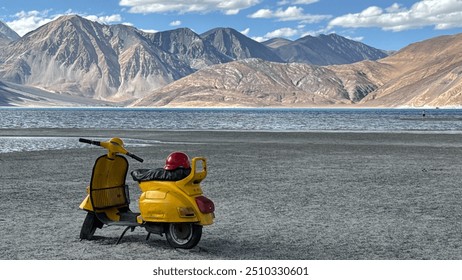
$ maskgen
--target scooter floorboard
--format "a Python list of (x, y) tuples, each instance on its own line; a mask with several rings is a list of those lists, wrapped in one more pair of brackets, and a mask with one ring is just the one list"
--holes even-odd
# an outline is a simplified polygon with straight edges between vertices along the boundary
[(108, 218), (106, 214), (104, 213), (96, 213), (96, 217), (103, 223), (107, 225), (128, 226), (126, 227), (140, 226), (139, 222), (138, 224), (136, 217), (140, 214), (139, 213), (127, 212), (125, 213), (121, 213), (120, 216), (120, 220), (118, 221), (114, 221)]

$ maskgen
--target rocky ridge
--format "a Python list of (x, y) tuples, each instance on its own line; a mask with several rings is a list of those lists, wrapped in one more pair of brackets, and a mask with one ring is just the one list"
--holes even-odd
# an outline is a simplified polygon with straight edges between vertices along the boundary
[(261, 107), (266, 106), (303, 106), (345, 104), (352, 104), (349, 92), (342, 86), (343, 81), (337, 77), (334, 71), (323, 67), (299, 63), (276, 63), (252, 58), (209, 67), (201, 70), (166, 86), (135, 102), (132, 106), (185, 106), (189, 107), (204, 106), (216, 106), (220, 107), (237, 106)]
[(21, 37), (18, 34), (7, 25), (0, 21), (0, 44), (6, 44), (13, 41), (17, 40)]
[(295, 41), (271, 40), (264, 43), (265, 45), (270, 46), (283, 61), (288, 63), (292, 62), (305, 63), (324, 66), (338, 64), (349, 64), (364, 60), (377, 60), (387, 56), (386, 52), (378, 49), (372, 48), (364, 44), (343, 37), (336, 34), (330, 34), (328, 35), (321, 35), (316, 37), (308, 35)]

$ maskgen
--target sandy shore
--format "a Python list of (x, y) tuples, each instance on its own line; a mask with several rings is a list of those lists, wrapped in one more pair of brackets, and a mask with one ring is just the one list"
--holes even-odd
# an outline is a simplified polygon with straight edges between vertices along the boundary
[[(462, 197), (461, 180), (462, 142), (459, 135), (452, 134), (370, 133), (337, 133), (173, 131), (111, 131), (68, 129), (0, 130), (0, 136), (60, 136), (81, 137), (118, 137), (160, 141), (149, 146), (135, 147), (130, 151), (145, 159), (144, 163), (132, 162), (131, 168), (161, 167), (166, 156), (173, 150), (186, 151), (191, 156), (204, 156), (208, 158), (209, 173), (203, 184), (203, 191), (216, 203), (216, 220), (214, 225), (204, 228), (202, 239), (197, 248), (189, 251), (170, 249), (164, 237), (154, 236), (145, 242), (146, 234), (142, 228), (129, 232), (120, 245), (114, 245), (123, 228), (109, 227), (96, 231), (96, 241), (79, 241), (79, 232), (85, 213), (77, 208), (85, 195), (85, 187), (90, 180), (92, 163), (103, 150), (85, 147), (73, 149), (0, 154), (0, 212), (1, 259), (266, 259), (310, 259), (321, 260), (344, 259), (462, 259)], [(136, 211), (139, 192), (136, 183), (130, 180), (132, 207)]]

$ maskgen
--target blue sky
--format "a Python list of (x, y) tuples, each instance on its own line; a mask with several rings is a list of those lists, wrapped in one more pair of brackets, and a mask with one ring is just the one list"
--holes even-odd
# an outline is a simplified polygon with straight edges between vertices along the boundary
[(64, 14), (78, 14), (89, 19), (107, 24), (127, 24), (148, 32), (164, 31), (182, 27), (187, 27), (199, 34), (216, 27), (231, 27), (258, 41), (279, 37), (295, 40), (303, 36), (336, 33), (342, 36), (359, 41), (374, 47), (386, 50), (397, 50), (413, 43), (441, 35), (462, 33), (462, 0), (379, 0), (375, 1), (359, 0), (231, 0), (82, 0), (75, 1), (67, 0), (0, 0), (0, 20), (7, 24), (21, 36), (30, 31)]

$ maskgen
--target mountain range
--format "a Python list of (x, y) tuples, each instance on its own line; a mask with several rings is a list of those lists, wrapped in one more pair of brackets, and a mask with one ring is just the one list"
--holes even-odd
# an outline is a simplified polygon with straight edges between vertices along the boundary
[(462, 45), (462, 34), (443, 36), (410, 45), (387, 57), (376, 61), (366, 60), (350, 64), (321, 66), (299, 63), (278, 63), (254, 59), (245, 59), (203, 69), (153, 92), (135, 102), (132, 106), (248, 106), (297, 107), (340, 106), (371, 107), (395, 107), (400, 106), (415, 107), (432, 106), (430, 107), (457, 106), (462, 105), (462, 51), (459, 46)]
[(21, 37), (0, 22), (0, 105), (33, 106), (81, 104), (85, 106), (89, 104), (127, 106), (272, 106), (280, 107), (343, 106), (452, 106), (461, 104), (460, 53), (457, 47), (461, 43), (462, 35), (440, 37), (411, 45), (389, 56), (387, 51), (379, 50), (334, 34), (304, 37), (294, 41), (278, 38), (259, 43), (230, 28), (216, 28), (199, 35), (187, 28), (183, 28), (155, 33), (147, 33), (127, 25), (106, 25), (91, 21), (75, 15), (61, 17)]
[[(156, 90), (204, 68), (249, 58), (257, 58), (262, 60), (282, 63), (287, 61), (281, 58), (284, 52), (253, 40), (230, 28), (216, 28), (199, 35), (187, 28), (154, 33), (147, 33), (126, 25), (103, 25), (75, 15), (61, 17), (21, 37), (4, 24), (1, 25), (2, 40), (0, 58), (0, 79), (7, 82), (42, 88), (57, 94), (76, 96), (125, 104), (143, 97)], [(373, 48), (332, 34), (324, 38), (335, 38), (343, 43), (345, 47), (357, 50), (352, 56), (332, 50), (319, 55), (324, 56), (322, 62), (337, 63), (349, 63), (364, 59), (376, 59), (386, 56), (385, 52)], [(301, 54), (307, 50), (300, 49), (297, 56), (309, 60), (308, 56)], [(285, 55), (293, 60), (292, 55)], [(296, 41), (297, 46), (303, 44)], [(358, 57), (358, 51), (363, 53)]]
[(361, 43), (347, 39), (334, 33), (329, 35), (320, 35), (316, 37), (312, 36), (306, 36), (295, 41), (291, 41), (278, 38), (262, 43), (269, 47), (273, 48), (274, 52), (285, 62), (289, 63), (294, 62), (305, 63), (317, 65), (348, 64), (364, 60), (376, 60), (388, 56), (384, 51), (373, 48)]

